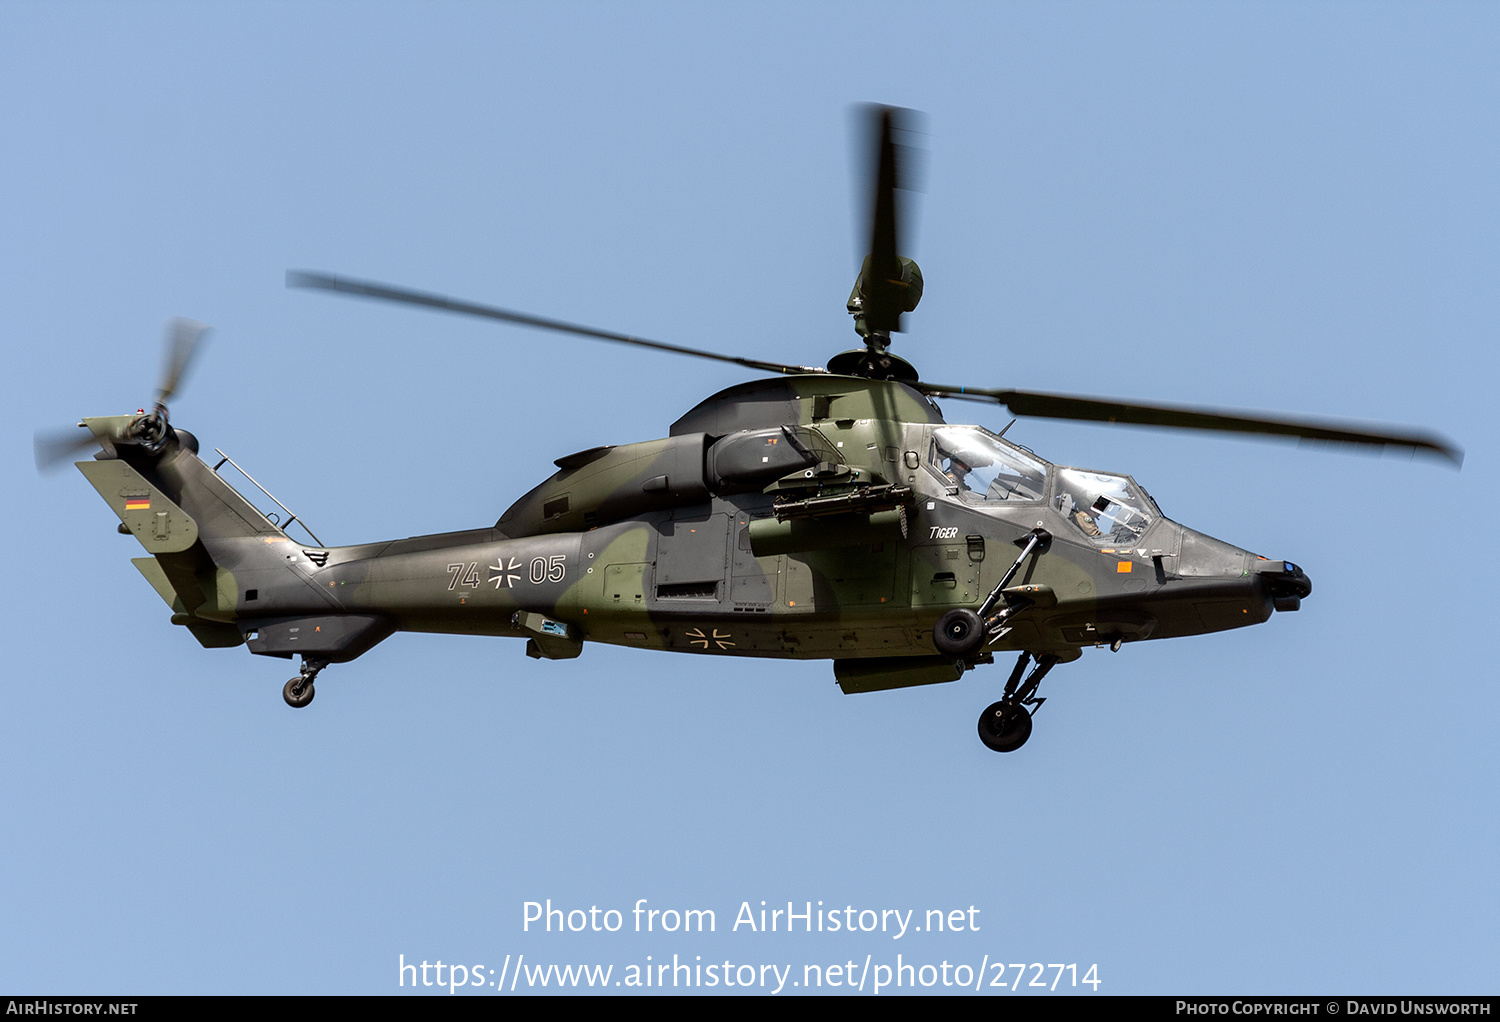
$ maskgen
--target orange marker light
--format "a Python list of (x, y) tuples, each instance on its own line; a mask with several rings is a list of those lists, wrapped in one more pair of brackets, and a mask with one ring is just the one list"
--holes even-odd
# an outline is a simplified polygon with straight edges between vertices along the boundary
[(1117, 564), (1117, 573), (1131, 573), (1132, 569), (1132, 561), (1119, 561)]

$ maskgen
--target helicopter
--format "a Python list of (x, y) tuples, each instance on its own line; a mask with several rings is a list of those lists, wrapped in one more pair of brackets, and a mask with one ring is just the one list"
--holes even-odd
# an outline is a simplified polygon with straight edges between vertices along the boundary
[[(1044, 677), (1085, 650), (1240, 628), (1298, 609), (1313, 589), (1307, 573), (1293, 561), (1268, 559), (1172, 521), (1130, 475), (1054, 464), (982, 426), (948, 422), (937, 399), (979, 401), (1031, 416), (1257, 434), (1433, 455), (1460, 466), (1462, 451), (1436, 434), (1027, 391), (931, 383), (890, 347), (923, 294), (922, 271), (899, 251), (899, 194), (909, 189), (902, 136), (911, 111), (870, 106), (873, 197), (868, 249), (846, 304), (862, 346), (835, 354), (826, 366), (791, 365), (676, 345), (390, 285), (293, 270), (287, 284), (724, 362), (774, 375), (722, 389), (677, 418), (663, 439), (595, 447), (556, 459), (557, 472), (519, 498), (490, 527), (349, 546), (328, 546), (225, 454), (210, 466), (193, 434), (170, 423), (168, 408), (208, 328), (187, 319), (168, 324), (166, 369), (151, 409), (79, 421), (86, 433), (36, 438), (39, 468), (96, 444), (95, 458), (74, 463), (148, 554), (131, 561), (200, 645), (302, 661), (282, 692), (288, 706), (306, 708), (323, 669), (354, 660), (399, 630), (523, 638), (527, 656), (547, 661), (578, 657), (588, 642), (697, 655), (832, 660), (834, 677), (846, 695), (949, 682), (1002, 656), (1017, 656), (1000, 695), (978, 717), (979, 738), (991, 751), (1014, 752), (1029, 739)], [(221, 473), (227, 463), (281, 510), (264, 512)], [(312, 541), (304, 544), (287, 533), (295, 520)]]

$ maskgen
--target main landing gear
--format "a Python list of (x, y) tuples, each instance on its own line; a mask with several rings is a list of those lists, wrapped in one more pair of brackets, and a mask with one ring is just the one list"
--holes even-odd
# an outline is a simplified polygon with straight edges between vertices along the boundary
[(314, 680), (319, 672), (327, 665), (327, 661), (304, 657), (299, 676), (290, 679), (283, 688), (283, 698), (289, 706), (300, 709), (310, 704), (315, 695)]
[[(999, 640), (1008, 630), (1006, 621), (1034, 604), (1034, 597), (1021, 594), (1005, 594), (1006, 589), (1029, 557), (1049, 547), (1051, 536), (1045, 529), (1038, 527), (1029, 534), (1020, 554), (976, 611), (966, 608), (955, 608), (944, 614), (936, 624), (933, 634), (934, 647), (944, 656), (967, 659), (977, 654), (990, 641)], [(994, 608), (1003, 603), (999, 612)]]
[(1045, 676), (1059, 661), (1058, 656), (1045, 654), (1036, 656), (1036, 663), (1023, 682), (1022, 677), (1033, 654), (1022, 652), (1006, 685), (1003, 698), (987, 707), (979, 717), (978, 732), (981, 741), (990, 749), (997, 752), (1009, 752), (1020, 748), (1030, 737), (1032, 729), (1032, 715), (1046, 699), (1035, 695), (1036, 689)]
[[(1006, 591), (1027, 559), (1049, 547), (1052, 536), (1040, 526), (1026, 535), (1020, 554), (977, 609), (955, 608), (942, 615), (934, 628), (933, 643), (940, 654), (973, 663), (987, 643), (1000, 641), (1010, 630), (1007, 621), (1052, 593), (1046, 586), (1023, 586), (1012, 592)], [(1039, 683), (1062, 658), (1053, 654), (1022, 652), (1010, 676), (1001, 699), (985, 709), (978, 720), (979, 739), (994, 752), (1010, 752), (1022, 747), (1032, 734), (1032, 715), (1046, 699), (1035, 695)], [(1035, 664), (1028, 675), (1025, 670), (1035, 655)]]

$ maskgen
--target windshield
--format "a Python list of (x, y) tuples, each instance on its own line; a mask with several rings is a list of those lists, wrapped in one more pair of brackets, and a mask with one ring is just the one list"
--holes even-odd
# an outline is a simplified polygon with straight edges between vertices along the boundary
[(1155, 510), (1148, 497), (1127, 477), (1068, 468), (1058, 469), (1057, 495), (1053, 503), (1060, 513), (1077, 529), (1086, 536), (1097, 541), (1127, 545), (1137, 540), (1154, 518)]
[(978, 427), (945, 426), (934, 429), (929, 462), (939, 475), (972, 499), (989, 502), (1042, 500), (1045, 492), (1046, 464)]

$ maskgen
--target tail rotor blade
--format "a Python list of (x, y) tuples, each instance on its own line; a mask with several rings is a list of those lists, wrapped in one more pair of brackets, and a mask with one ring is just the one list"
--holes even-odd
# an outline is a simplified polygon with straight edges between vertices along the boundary
[(167, 323), (165, 340), (166, 358), (162, 380), (156, 402), (164, 405), (180, 386), (199, 346), (209, 329), (204, 323), (185, 318), (174, 318)]
[(38, 472), (44, 472), (55, 469), (72, 460), (80, 453), (99, 442), (92, 431), (87, 430), (80, 422), (78, 429), (38, 431), (34, 434), (34, 458)]

